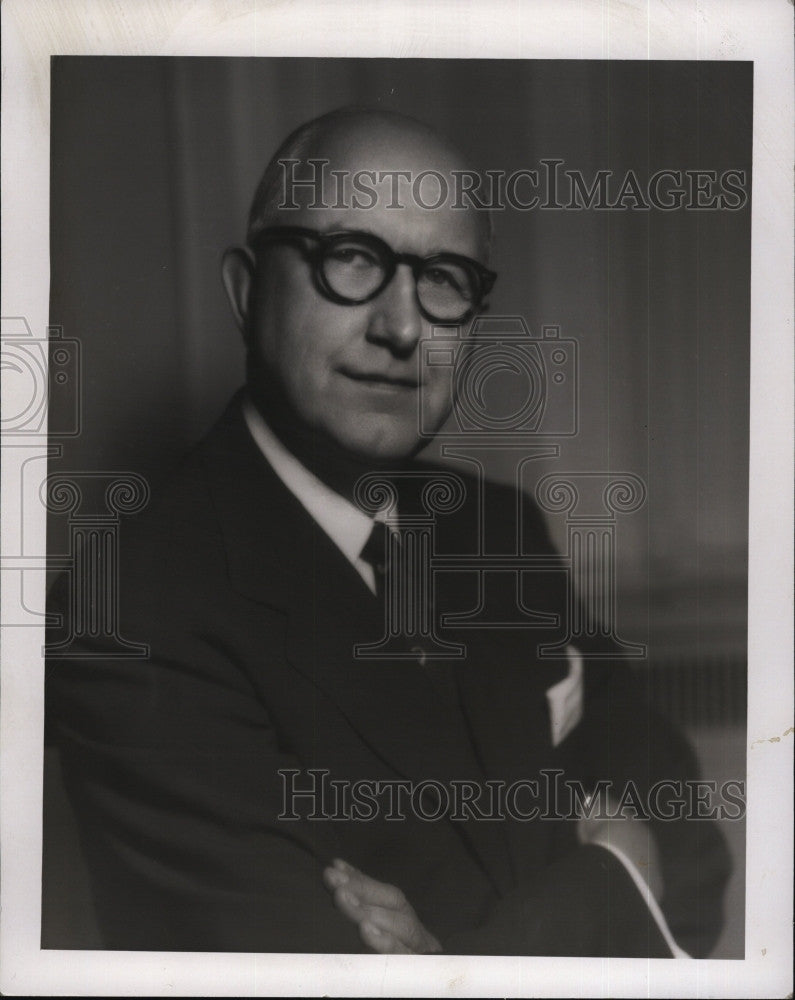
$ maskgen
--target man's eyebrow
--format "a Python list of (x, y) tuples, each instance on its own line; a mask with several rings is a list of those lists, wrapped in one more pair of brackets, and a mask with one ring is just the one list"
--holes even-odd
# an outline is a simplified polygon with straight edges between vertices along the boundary
[[(395, 252), (405, 252), (396, 247), (379, 232), (376, 232), (369, 228), (359, 226), (355, 228), (338, 227), (332, 225), (317, 229), (318, 234), (323, 236), (341, 234), (360, 235), (369, 236), (379, 240)], [(463, 257), (472, 260), (478, 260), (469, 254), (454, 250), (447, 246), (435, 245), (425, 253), (414, 255), (423, 258), (439, 255), (449, 255)]]

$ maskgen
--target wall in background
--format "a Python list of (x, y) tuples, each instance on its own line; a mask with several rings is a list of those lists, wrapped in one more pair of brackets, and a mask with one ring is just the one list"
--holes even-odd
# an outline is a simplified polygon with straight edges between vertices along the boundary
[[(206, 430), (243, 377), (243, 350), (223, 295), (218, 269), (223, 248), (242, 239), (249, 201), (264, 165), (282, 138), (300, 122), (338, 106), (367, 103), (413, 114), (449, 135), (481, 169), (537, 168), (542, 158), (558, 158), (591, 178), (601, 169), (647, 177), (657, 170), (746, 170), (750, 192), (752, 66), (728, 63), (309, 59), (101, 58), (55, 58), (52, 75), (51, 320), (83, 346), (83, 433), (68, 443), (53, 469), (134, 470), (157, 484), (179, 456)], [(581, 432), (563, 440), (558, 461), (532, 464), (532, 477), (556, 470), (635, 472), (649, 490), (647, 506), (618, 522), (619, 616), (623, 631), (661, 651), (686, 647), (740, 657), (744, 654), (747, 541), (750, 234), (750, 205), (741, 211), (508, 211), (497, 213), (494, 268), (501, 274), (492, 297), (492, 314), (522, 315), (534, 333), (551, 323), (579, 342)], [(505, 480), (513, 472), (496, 453), (490, 460), (489, 474)], [(564, 521), (550, 517), (552, 532), (565, 543)]]

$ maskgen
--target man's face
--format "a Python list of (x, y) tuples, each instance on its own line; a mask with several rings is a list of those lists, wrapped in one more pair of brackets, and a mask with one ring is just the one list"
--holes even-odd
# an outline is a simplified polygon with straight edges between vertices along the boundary
[[(294, 245), (280, 243), (258, 252), (248, 345), (280, 386), (291, 412), (308, 431), (360, 460), (379, 462), (397, 461), (413, 454), (422, 444), (419, 415), (422, 396), (423, 430), (436, 431), (442, 426), (450, 409), (452, 366), (421, 367), (419, 341), (430, 336), (433, 324), (423, 317), (418, 305), (414, 277), (408, 265), (400, 264), (390, 283), (373, 300), (352, 306), (329, 301), (315, 285), (311, 265)], [(364, 231), (383, 239), (394, 251), (424, 256), (445, 251), (484, 261), (482, 231), (474, 212), (445, 206), (435, 210), (424, 209), (413, 201), (408, 186), (402, 186), (401, 208), (388, 208), (392, 189), (384, 182), (375, 207), (364, 209), (351, 207), (318, 209), (306, 207), (284, 213), (279, 224), (306, 227), (326, 233), (344, 230)], [(399, 149), (362, 141), (345, 150), (326, 153), (331, 162), (327, 170), (448, 170), (453, 163), (432, 163), (441, 154), (427, 143), (412, 137)], [(430, 186), (423, 189), (423, 200), (432, 204), (436, 195)], [(267, 414), (267, 400), (261, 402)]]

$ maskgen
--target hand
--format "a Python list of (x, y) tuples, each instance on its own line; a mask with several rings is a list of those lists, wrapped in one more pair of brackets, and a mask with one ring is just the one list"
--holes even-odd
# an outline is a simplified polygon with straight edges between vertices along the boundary
[(400, 889), (395, 886), (375, 880), (340, 859), (335, 859), (332, 865), (324, 869), (324, 882), (334, 895), (335, 906), (350, 920), (358, 925), (361, 938), (373, 950), (382, 954), (416, 954), (439, 953), (443, 950), (437, 939), (427, 931)]

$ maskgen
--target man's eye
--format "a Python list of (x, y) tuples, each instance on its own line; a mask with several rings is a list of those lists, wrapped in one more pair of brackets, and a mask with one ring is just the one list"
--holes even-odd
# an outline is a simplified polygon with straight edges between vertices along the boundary
[(455, 286), (456, 284), (452, 275), (440, 268), (430, 268), (423, 273), (425, 277), (430, 283), (440, 285), (451, 284)]
[(423, 279), (430, 284), (442, 288), (447, 288), (464, 297), (469, 297), (469, 290), (468, 283), (464, 275), (459, 273), (455, 270), (439, 267), (430, 267), (423, 271)]
[(372, 267), (378, 267), (378, 262), (372, 253), (363, 248), (354, 246), (334, 247), (327, 255), (327, 259), (333, 262), (359, 268)]

